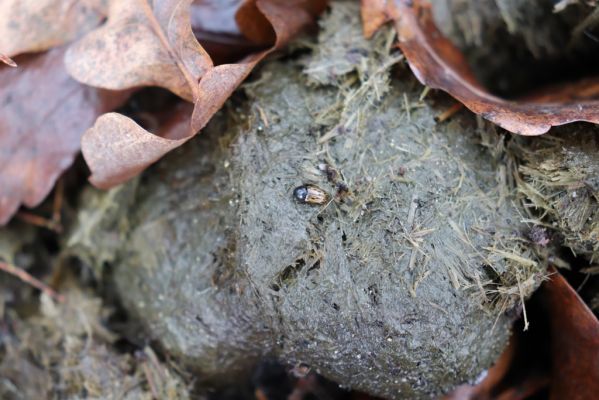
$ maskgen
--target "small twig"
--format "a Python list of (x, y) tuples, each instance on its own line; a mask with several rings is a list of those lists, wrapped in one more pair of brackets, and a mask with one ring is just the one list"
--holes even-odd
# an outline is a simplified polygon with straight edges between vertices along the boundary
[(407, 97), (406, 93), (403, 93), (404, 107), (405, 110), (407, 115), (408, 121), (411, 121), (411, 107)]
[(446, 110), (434, 118), (438, 122), (443, 122), (450, 118), (463, 108), (464, 105), (459, 102), (454, 104)]
[(146, 380), (154, 398), (159, 400), (159, 394), (155, 385), (152, 372), (151, 372), (147, 363), (143, 363), (142, 366), (143, 371), (146, 378)]
[(591, 276), (591, 274), (586, 274), (584, 279), (583, 280), (583, 281), (578, 287), (576, 290), (577, 293), (579, 293), (586, 284)]
[(29, 224), (45, 228), (53, 231), (59, 234), (62, 230), (62, 227), (58, 221), (58, 223), (55, 221), (29, 212), (23, 211), (19, 211), (15, 216), (20, 219)]
[(267, 118), (266, 114), (262, 107), (259, 105), (257, 105), (257, 108), (260, 115), (260, 117), (263, 123), (265, 128), (268, 128), (269, 126), (269, 122)]
[(61, 303), (65, 301), (64, 296), (58, 293), (53, 289), (41, 281), (34, 277), (24, 270), (16, 266), (0, 261), (0, 269), (18, 278), (22, 281), (36, 288), (45, 293), (57, 301)]
[[(407, 219), (407, 227), (409, 230), (409, 232), (405, 232), (409, 235), (413, 234), (414, 226), (414, 222), (417, 210), (419, 205), (418, 201), (418, 197), (415, 191), (412, 195), (410, 206)], [(408, 239), (412, 244), (410, 259), (408, 265), (410, 271), (413, 270), (416, 262), (417, 252), (413, 249), (418, 246), (416, 242), (413, 242), (408, 236)]]
[(52, 217), (50, 219), (25, 211), (19, 211), (16, 215), (16, 217), (30, 224), (51, 230), (58, 234), (62, 233), (61, 214), (64, 196), (64, 184), (62, 179), (57, 181), (54, 193)]
[(571, 38), (568, 47), (571, 48), (575, 46), (577, 42), (579, 42), (585, 32), (591, 33), (587, 30), (595, 28), (599, 23), (599, 8), (596, 8), (593, 12), (586, 17), (583, 21), (574, 28), (571, 34)]
[(422, 102), (424, 100), (431, 90), (431, 87), (427, 86), (425, 86), (419, 97), (419, 101)]
[(11, 67), (17, 67), (17, 66), (16, 62), (9, 57), (1, 53), (0, 54), (0, 62), (1, 62)]
[(335, 127), (331, 129), (319, 138), (318, 138), (317, 142), (319, 145), (324, 143), (337, 136), (338, 136), (341, 129), (341, 125), (339, 124), (335, 126)]
[(418, 199), (416, 192), (414, 192), (411, 199), (410, 206), (408, 213), (407, 222), (408, 229), (410, 230), (410, 234), (413, 231), (416, 212), (419, 206)]
[(59, 179), (56, 184), (55, 189), (53, 207), (52, 220), (57, 226), (61, 227), (61, 214), (64, 196), (64, 183), (63, 179)]
[(527, 331), (530, 325), (527, 316), (526, 306), (525, 304), (524, 297), (520, 281), (519, 276), (520, 275), (516, 274), (520, 298), (522, 305), (523, 310), (524, 326), (523, 331)]

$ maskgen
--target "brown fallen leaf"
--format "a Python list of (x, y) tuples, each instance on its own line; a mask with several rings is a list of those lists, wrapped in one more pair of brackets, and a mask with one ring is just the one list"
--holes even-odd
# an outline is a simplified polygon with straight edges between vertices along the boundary
[(392, 8), (392, 0), (361, 0), (361, 14), (364, 37), (367, 39), (371, 38), (380, 27), (391, 20)]
[[(155, 2), (154, 13), (161, 11), (155, 18), (158, 23), (148, 28), (148, 23), (138, 16), (128, 21), (134, 26), (128, 29), (142, 36), (135, 41), (150, 46), (144, 49), (146, 61), (137, 63), (135, 75), (122, 74), (123, 70), (113, 68), (103, 76), (106, 82), (114, 75), (121, 84), (120, 88), (149, 83), (169, 88), (182, 97), (194, 100), (194, 108), (186, 135), (173, 140), (154, 135), (122, 115), (111, 113), (99, 117), (94, 126), (85, 133), (82, 140), (82, 152), (92, 172), (91, 182), (98, 187), (107, 188), (121, 183), (137, 174), (168, 152), (191, 138), (203, 127), (260, 60), (273, 51), (282, 47), (301, 30), (313, 22), (315, 15), (323, 10), (326, 5), (326, 0), (249, 0), (243, 3), (235, 15), (240, 31), (260, 43), (267, 38), (266, 32), (275, 32), (268, 49), (249, 55), (238, 63), (212, 66), (210, 59), (197, 41), (190, 36), (189, 1), (164, 0)], [(88, 84), (106, 87), (94, 77), (96, 60), (118, 57), (130, 59), (129, 53), (138, 54), (133, 42), (120, 48), (113, 31), (104, 27), (91, 33), (76, 44), (67, 54), (68, 69), (78, 79)], [(159, 63), (150, 68), (147, 63), (160, 57), (169, 57), (163, 64)], [(139, 75), (152, 69), (155, 77), (144, 81)], [(103, 45), (95, 47), (90, 40), (90, 36)], [(145, 19), (154, 19), (145, 7)], [(192, 73), (183, 79), (185, 67)], [(189, 93), (184, 90), (184, 83), (188, 84)], [(199, 80), (199, 84), (193, 86), (191, 82)], [(114, 26), (109, 17), (108, 26)], [(119, 21), (123, 16), (115, 15)], [(92, 53), (86, 53), (86, 49), (91, 49)], [(89, 58), (81, 62), (80, 57)]]
[(235, 14), (244, 0), (193, 0), (191, 7), (191, 23), (192, 27), (198, 30), (219, 34), (223, 34), (233, 36), (237, 36), (241, 35), (239, 28), (235, 21)]
[[(508, 100), (492, 95), (476, 80), (461, 52), (447, 39), (440, 32), (435, 25), (432, 15), (430, 3), (424, 0), (397, 0), (389, 11), (399, 36), (399, 46), (405, 55), (412, 70), (420, 82), (432, 88), (444, 90), (461, 102), (472, 111), (493, 122), (511, 132), (523, 135), (539, 135), (545, 133), (553, 126), (561, 125), (577, 121), (599, 123), (599, 100), (578, 97), (572, 100), (571, 89), (566, 86), (553, 88), (550, 92), (526, 97), (521, 100)], [(595, 96), (598, 87), (596, 83), (593, 89), (586, 92), (587, 96)]]
[(93, 174), (90, 179), (93, 184), (101, 188), (107, 188), (125, 181), (135, 176), (145, 168), (159, 159), (169, 151), (188, 141), (189, 124), (190, 120), (189, 115), (186, 120), (185, 129), (186, 136), (182, 139), (167, 139), (150, 133), (140, 126), (130, 118), (118, 113), (108, 113), (99, 117), (94, 125), (85, 134), (82, 140), (82, 152)]
[(490, 398), (492, 391), (501, 381), (505, 377), (514, 358), (514, 354), (516, 347), (513, 339), (496, 362), (487, 372), (485, 378), (477, 385), (471, 385), (465, 384), (458, 387), (450, 394), (443, 397), (443, 400), (460, 400), (483, 399)]
[(576, 292), (558, 272), (553, 269), (554, 274), (549, 282), (544, 283), (541, 289), (542, 299), (542, 304), (546, 312), (550, 316), (552, 364), (550, 386), (550, 399), (596, 399), (599, 393), (599, 321)]
[(112, 93), (82, 85), (71, 78), (64, 68), (63, 59), (65, 48), (61, 47), (36, 55), (22, 56), (18, 58), (19, 68), (0, 66), (0, 165), (0, 224), (5, 224), (22, 203), (32, 208), (40, 203), (50, 191), (59, 175), (71, 164), (80, 147), (80, 139), (83, 133), (99, 115), (116, 107), (124, 101), (126, 95), (122, 93)]
[(210, 55), (215, 65), (227, 63), (232, 63), (240, 60), (249, 54), (265, 49), (265, 47), (250, 40), (242, 34), (235, 20), (235, 15), (242, 4), (244, 0), (194, 0), (191, 6), (191, 22), (193, 33), (203, 47)]
[(65, 58), (67, 69), (72, 76), (81, 83), (106, 89), (118, 90), (144, 86), (161, 86), (190, 101), (197, 99), (197, 85), (200, 78), (213, 66), (210, 58), (194, 37), (190, 23), (190, 0), (154, 1), (151, 6), (147, 0), (133, 0), (127, 1), (111, 0), (109, 7), (107, 22), (70, 46)]
[(305, 28), (314, 22), (317, 15), (324, 10), (327, 0), (251, 0), (245, 2), (236, 15), (236, 20), (244, 34), (251, 30), (255, 32), (259, 30), (251, 27), (259, 18), (248, 18), (260, 14), (268, 23), (275, 36), (274, 41), (269, 49), (249, 56), (236, 64), (228, 64), (220, 65), (212, 69), (201, 79), (198, 92), (199, 96), (195, 104), (191, 125), (192, 131), (196, 132), (205, 126), (214, 113), (220, 109), (224, 103), (236, 88), (249, 74), (258, 62), (273, 51), (283, 47), (295, 36)]
[(599, 321), (562, 275), (550, 267), (550, 277), (526, 304), (530, 314), (531, 330), (524, 332), (522, 320), (515, 325), (510, 347), (501, 357), (482, 382), (475, 386), (465, 385), (459, 387), (443, 400), (523, 400), (547, 391), (551, 399), (594, 399), (599, 391)]
[(536, 394), (547, 387), (549, 379), (545, 371), (536, 371), (537, 360), (530, 360), (531, 355), (527, 348), (529, 344), (525, 335), (529, 335), (516, 324), (513, 335), (510, 339), (510, 343), (496, 362), (487, 372), (483, 380), (474, 385), (465, 384), (458, 387), (451, 393), (443, 397), (442, 400), (525, 400)]
[(1, 0), (0, 5), (0, 31), (0, 52), (9, 57), (24, 53), (44, 51), (71, 41), (91, 28), (95, 27), (104, 18), (106, 10), (106, 0)]

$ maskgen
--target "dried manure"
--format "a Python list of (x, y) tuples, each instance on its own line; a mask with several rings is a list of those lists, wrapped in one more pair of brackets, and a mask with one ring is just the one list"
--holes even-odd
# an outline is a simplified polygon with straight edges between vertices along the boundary
[[(444, 125), (434, 122), (435, 110), (420, 99), (422, 88), (410, 79), (392, 79), (391, 68), (402, 59), (393, 49), (392, 31), (382, 31), (370, 43), (362, 39), (354, 3), (336, 3), (317, 42), (304, 43), (315, 50), (268, 63), (244, 90), (247, 97), (234, 99), (213, 120), (202, 135), (154, 166), (137, 182), (97, 196), (100, 204), (81, 211), (80, 225), (72, 236), (71, 246), (97, 267), (109, 262), (112, 280), (125, 307), (144, 325), (149, 336), (212, 384), (248, 372), (258, 359), (273, 356), (286, 363), (304, 363), (339, 384), (389, 398), (425, 398), (447, 392), (460, 383), (475, 381), (494, 361), (508, 341), (513, 314), (508, 313), (538, 286), (544, 268), (527, 246), (507, 171), (482, 142), (476, 120), (468, 114)], [(309, 205), (294, 198), (294, 188), (310, 184), (326, 193), (330, 201)], [(84, 237), (104, 238), (93, 244), (94, 252), (105, 255), (94, 258)], [(100, 209), (112, 210), (103, 218), (93, 212)]]

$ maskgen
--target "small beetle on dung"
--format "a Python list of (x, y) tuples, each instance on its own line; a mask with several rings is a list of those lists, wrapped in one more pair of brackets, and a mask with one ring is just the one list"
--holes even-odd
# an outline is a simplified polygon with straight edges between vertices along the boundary
[(326, 203), (329, 199), (329, 195), (325, 191), (318, 187), (310, 184), (306, 184), (295, 188), (293, 192), (295, 199), (301, 203), (313, 205), (322, 205)]

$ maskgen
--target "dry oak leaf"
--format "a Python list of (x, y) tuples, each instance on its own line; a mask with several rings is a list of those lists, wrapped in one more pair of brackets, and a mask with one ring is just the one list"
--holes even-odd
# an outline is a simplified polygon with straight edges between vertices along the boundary
[(264, 49), (264, 46), (250, 41), (247, 37), (243, 36), (235, 20), (235, 15), (243, 1), (241, 0), (196, 0), (192, 3), (191, 10), (191, 23), (194, 34), (203, 47), (210, 55), (215, 64), (232, 63), (241, 59), (248, 54)]
[(449, 394), (443, 397), (442, 400), (524, 400), (532, 397), (546, 388), (549, 383), (548, 375), (530, 369), (530, 359), (523, 360), (523, 357), (532, 357), (525, 346), (531, 346), (524, 337), (525, 333), (521, 331), (517, 331), (515, 326), (508, 346), (493, 366), (484, 373), (482, 381), (472, 384), (464, 384), (457, 387)]
[(70, 166), (80, 147), (80, 142), (83, 132), (92, 125), (97, 116), (116, 107), (124, 102), (126, 94), (109, 92), (85, 86), (74, 80), (67, 73), (63, 65), (64, 46), (43, 53), (18, 57), (19, 68), (0, 66), (0, 186), (0, 224), (5, 224), (23, 202), (28, 208), (38, 205), (50, 191), (59, 175)]
[(190, 0), (154, 1), (151, 6), (147, 0), (110, 1), (107, 22), (70, 46), (65, 58), (67, 69), (74, 78), (82, 83), (92, 86), (115, 90), (144, 86), (159, 86), (167, 89), (187, 100), (194, 101), (197, 95), (197, 85), (200, 78), (207, 70), (213, 67), (211, 59), (196, 40), (191, 29), (190, 18)]
[(562, 275), (553, 268), (549, 268), (550, 278), (546, 280), (528, 303), (533, 330), (526, 332), (515, 332), (510, 341), (510, 345), (482, 382), (474, 386), (462, 385), (443, 400), (485, 400), (489, 399), (514, 400), (522, 400), (538, 396), (543, 390), (548, 391), (550, 399), (595, 399), (599, 390), (599, 321)]
[[(571, 90), (566, 86), (554, 88), (550, 95), (529, 96), (520, 100), (506, 100), (490, 94), (476, 79), (470, 69), (463, 55), (436, 27), (432, 15), (430, 2), (425, 0), (396, 0), (390, 12), (399, 36), (399, 46), (403, 52), (412, 70), (420, 82), (432, 88), (444, 90), (461, 102), (473, 112), (511, 132), (523, 135), (539, 135), (545, 133), (553, 126), (561, 125), (577, 121), (599, 123), (599, 101), (580, 97), (572, 99)], [(596, 87), (587, 92), (590, 96), (596, 95)]]
[(380, 27), (391, 20), (392, 6), (393, 8), (392, 2), (395, 0), (361, 0), (361, 14), (364, 37), (367, 39), (371, 38)]
[(599, 390), (599, 321), (576, 292), (561, 275), (552, 269), (554, 273), (549, 282), (545, 282), (540, 289), (543, 297), (543, 306), (550, 317), (551, 337), (551, 350), (552, 360), (550, 386), (550, 399), (595, 399)]
[(219, 110), (231, 94), (261, 60), (273, 51), (281, 48), (305, 28), (315, 22), (316, 16), (324, 10), (327, 4), (327, 0), (250, 0), (244, 2), (235, 16), (236, 20), (241, 32), (255, 41), (264, 41), (270, 33), (272, 41), (268, 49), (248, 56), (235, 64), (223, 64), (212, 69), (202, 78), (199, 84), (198, 98), (195, 103), (191, 124), (192, 131), (196, 132), (206, 125), (215, 112)]
[(483, 380), (476, 385), (464, 384), (457, 387), (449, 394), (443, 397), (441, 400), (477, 400), (489, 399), (492, 391), (501, 381), (506, 376), (513, 361), (516, 346), (513, 340), (512, 340), (492, 367), (488, 369)]
[(1, 0), (0, 5), (0, 52), (6, 56), (11, 57), (24, 53), (45, 51), (51, 48), (59, 46), (72, 40), (99, 24), (105, 16), (106, 10), (106, 0)]
[[(261, 60), (268, 54), (284, 45), (301, 30), (314, 21), (314, 16), (325, 8), (326, 0), (250, 0), (243, 3), (234, 16), (242, 33), (251, 32), (252, 38), (265, 39), (264, 32), (270, 32), (273, 41), (268, 49), (249, 55), (237, 63), (212, 66), (211, 60), (192, 34), (189, 15), (190, 1), (159, 0), (154, 2), (152, 10), (146, 1), (137, 0), (138, 10), (143, 10), (143, 14), (132, 15), (132, 10), (124, 10), (128, 16), (124, 17), (122, 12), (115, 14), (110, 13), (107, 25), (93, 32), (74, 45), (67, 55), (68, 68), (75, 78), (87, 84), (107, 87), (112, 78), (120, 83), (119, 88), (152, 84), (168, 88), (185, 99), (194, 101), (194, 109), (189, 121), (187, 132), (174, 139), (155, 135), (147, 131), (128, 118), (115, 113), (104, 114), (84, 135), (82, 141), (83, 154), (92, 172), (91, 183), (103, 189), (119, 184), (136, 175), (165, 154), (191, 138), (203, 127), (256, 65)], [(127, 61), (119, 62), (120, 68), (109, 67), (100, 83), (94, 76), (97, 63), (112, 62), (116, 57), (135, 63), (135, 74), (127, 73)], [(119, 37), (127, 32), (131, 35), (136, 35), (136, 41)], [(125, 32), (115, 36), (114, 30)], [(124, 23), (128, 29), (118, 27)]]

